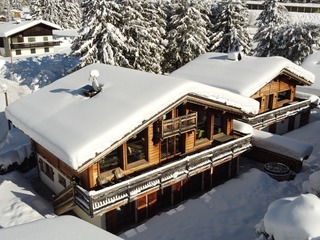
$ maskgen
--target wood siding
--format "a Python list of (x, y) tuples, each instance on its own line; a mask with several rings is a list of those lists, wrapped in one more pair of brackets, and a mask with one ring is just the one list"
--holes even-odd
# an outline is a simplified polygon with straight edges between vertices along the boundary
[[(261, 113), (274, 109), (278, 108), (293, 101), (295, 97), (296, 86), (297, 82), (284, 75), (279, 75), (279, 76), (261, 88), (261, 89), (251, 96), (251, 98), (256, 99), (260, 102), (260, 109), (259, 113)], [(281, 100), (283, 101), (278, 100), (280, 91), (281, 92), (285, 92), (283, 91), (290, 91), (290, 97), (286, 100)]]

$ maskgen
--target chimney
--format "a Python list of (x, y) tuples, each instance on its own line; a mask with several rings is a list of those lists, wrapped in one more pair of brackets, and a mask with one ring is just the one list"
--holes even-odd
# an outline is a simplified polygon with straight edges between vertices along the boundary
[(241, 61), (244, 55), (242, 51), (243, 50), (242, 46), (240, 46), (238, 51), (233, 51), (228, 53), (228, 60), (237, 61)]

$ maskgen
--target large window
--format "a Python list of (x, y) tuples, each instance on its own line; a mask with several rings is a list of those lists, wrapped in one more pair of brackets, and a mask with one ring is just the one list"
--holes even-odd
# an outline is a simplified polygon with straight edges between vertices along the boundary
[(207, 126), (208, 126), (207, 122), (208, 118), (207, 117), (207, 113), (205, 111), (201, 110), (199, 110), (197, 116), (197, 130), (196, 139), (199, 140), (207, 138)]
[(284, 101), (286, 100), (290, 100), (291, 94), (291, 90), (287, 90), (285, 91), (279, 92), (278, 95), (278, 102)]
[(162, 140), (161, 145), (161, 159), (165, 159), (176, 156), (177, 155), (181, 153), (180, 135), (175, 135), (177, 136), (170, 137)]
[(223, 132), (224, 129), (223, 128), (224, 125), (223, 120), (224, 119), (222, 115), (215, 114), (214, 117), (214, 134), (218, 134), (222, 132)]
[(114, 169), (120, 166), (120, 162), (119, 153), (118, 149), (117, 149), (113, 151), (106, 156), (99, 162), (100, 166), (100, 173), (110, 170)]
[(142, 132), (131, 138), (127, 143), (127, 160), (128, 164), (135, 162), (139, 160), (146, 159), (145, 148), (146, 142), (145, 144), (145, 139), (144, 132)]

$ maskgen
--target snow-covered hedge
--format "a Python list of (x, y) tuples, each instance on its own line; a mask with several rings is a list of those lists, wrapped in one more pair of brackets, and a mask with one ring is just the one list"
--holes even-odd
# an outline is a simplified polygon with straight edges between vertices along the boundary
[(305, 193), (311, 193), (317, 195), (319, 198), (320, 196), (320, 171), (318, 171), (313, 173), (309, 176), (309, 180), (305, 181), (302, 186), (304, 194)]
[(301, 194), (301, 195), (294, 197), (283, 198), (275, 201), (270, 204), (264, 218), (260, 223), (256, 225), (256, 230), (259, 236), (258, 236), (257, 240), (303, 240), (320, 239), (320, 230), (319, 226), (320, 218), (320, 199), (313, 194)]

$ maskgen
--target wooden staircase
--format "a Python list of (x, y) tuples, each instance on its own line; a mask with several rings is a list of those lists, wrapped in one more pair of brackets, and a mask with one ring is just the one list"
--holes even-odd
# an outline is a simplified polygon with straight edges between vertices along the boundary
[(76, 207), (76, 205), (74, 201), (74, 193), (75, 193), (74, 189), (76, 185), (75, 183), (71, 183), (69, 186), (59, 193), (59, 195), (55, 196), (53, 199), (53, 206), (55, 214), (60, 215), (66, 212), (71, 210)]

